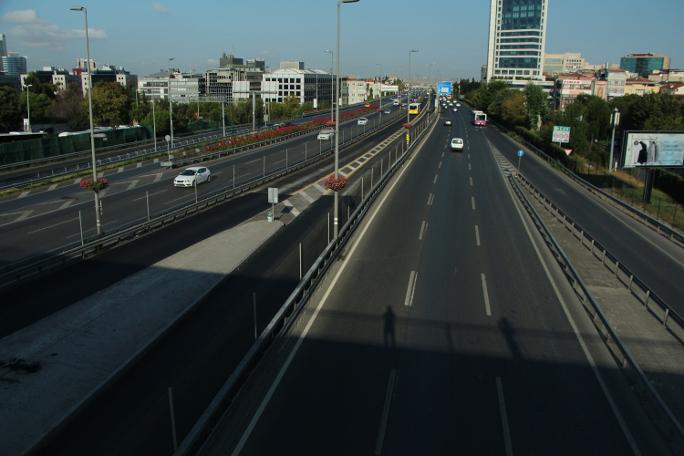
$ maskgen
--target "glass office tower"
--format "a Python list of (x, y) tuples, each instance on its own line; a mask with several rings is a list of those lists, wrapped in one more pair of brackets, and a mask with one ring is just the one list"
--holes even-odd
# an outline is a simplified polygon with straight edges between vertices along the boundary
[(544, 80), (543, 71), (548, 4), (548, 0), (491, 0), (490, 31), (489, 36), (487, 74), (487, 81), (498, 79), (514, 84), (523, 84), (527, 81), (534, 80)]

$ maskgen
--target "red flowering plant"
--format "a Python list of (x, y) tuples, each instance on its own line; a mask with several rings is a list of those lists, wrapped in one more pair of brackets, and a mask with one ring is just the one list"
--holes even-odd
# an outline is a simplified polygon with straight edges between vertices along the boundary
[(330, 174), (332, 175), (327, 176), (324, 182), (326, 188), (336, 192), (342, 190), (346, 185), (348, 181), (347, 177), (340, 175), (336, 178), (334, 174)]
[(85, 178), (81, 179), (79, 185), (81, 189), (88, 190), (92, 190), (96, 192), (106, 189), (110, 185), (107, 179), (103, 177), (99, 177), (95, 182), (92, 178)]

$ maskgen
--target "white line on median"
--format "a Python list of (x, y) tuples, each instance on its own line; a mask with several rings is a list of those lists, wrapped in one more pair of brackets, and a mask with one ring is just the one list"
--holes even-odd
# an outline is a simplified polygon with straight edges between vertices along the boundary
[(428, 206), (432, 206), (434, 201), (434, 194), (432, 193), (430, 193), (428, 197), (427, 204)]
[(136, 187), (139, 181), (140, 180), (132, 180), (127, 187), (126, 190), (127, 191), (131, 190)]
[(57, 183), (53, 183), (55, 184), (50, 185), (47, 190), (50, 191), (55, 190), (53, 189), (57, 188), (58, 184)]
[(153, 183), (157, 183), (158, 182), (162, 179), (163, 173), (164, 172), (160, 172), (156, 174), (154, 179), (153, 182)]
[(412, 270), (409, 277), (406, 294), (405, 301), (405, 306), (410, 307), (412, 306), (418, 274), (417, 272)]
[(436, 184), (439, 176), (440, 175), (436, 174), (433, 181), (433, 184)]
[(397, 369), (391, 369), (387, 385), (382, 415), (374, 454), (377, 456), (381, 455), (385, 437), (393, 393), (393, 391), (398, 380)]
[(476, 205), (474, 196), (471, 196), (471, 202), (472, 210), (476, 210)]
[(73, 204), (76, 200), (74, 199), (69, 199), (59, 206), (58, 210), (62, 210), (65, 209)]
[(478, 225), (475, 225), (475, 231), (476, 241), (476, 245), (479, 247), (481, 245), (480, 240), (479, 228)]
[(299, 195), (311, 204), (314, 203), (315, 200), (304, 190), (303, 190), (299, 192)]
[(419, 241), (422, 241), (424, 238), (425, 232), (427, 228), (427, 224), (428, 225), (426, 221), (422, 221), (421, 227), (419, 235)]
[(20, 193), (17, 197), (17, 199), (20, 199), (25, 197), (29, 195), (30, 191), (31, 190), (27, 190)]
[(496, 379), (496, 383), (499, 407), (500, 416), (503, 430), (504, 438), (505, 450), (506, 456), (513, 456), (513, 452), (512, 447), (510, 431), (508, 420), (506, 407), (505, 400), (501, 378), (497, 376)]
[(491, 310), (487, 286), (486, 277), (484, 273), (481, 273), (481, 278), (483, 295), (485, 307), (486, 314), (487, 316), (491, 316)]

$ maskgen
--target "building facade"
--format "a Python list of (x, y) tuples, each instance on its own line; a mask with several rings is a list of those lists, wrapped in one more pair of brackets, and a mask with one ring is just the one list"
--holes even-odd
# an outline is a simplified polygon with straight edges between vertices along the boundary
[(168, 100), (169, 96), (173, 102), (182, 103), (186, 103), (197, 100), (205, 95), (205, 82), (204, 75), (178, 72), (161, 72), (141, 78), (137, 81), (137, 90), (147, 98), (154, 101)]
[(487, 82), (497, 79), (502, 80), (514, 85), (524, 85), (530, 80), (544, 80), (543, 74), (547, 20), (548, 0), (491, 0), (487, 69)]
[(657, 83), (648, 79), (639, 77), (634, 79), (627, 79), (626, 81), (624, 95), (634, 95), (643, 96), (649, 94), (655, 94), (660, 92), (660, 85)]
[(545, 54), (544, 59), (543, 73), (547, 75), (557, 75), (565, 73), (571, 73), (587, 69), (589, 65), (587, 61), (583, 58), (581, 53), (564, 53), (562, 54)]
[(4, 34), (0, 33), (0, 73), (4, 71), (3, 69), (2, 58), (3, 57), (7, 55), (7, 51), (6, 38)]
[(579, 73), (560, 74), (555, 83), (554, 89), (552, 93), (554, 104), (557, 109), (564, 110), (570, 104), (575, 101), (578, 96), (583, 95), (593, 95), (593, 85), (595, 78), (592, 76)]
[(266, 101), (275, 102), (282, 102), (291, 97), (298, 98), (301, 104), (308, 102), (316, 103), (314, 101), (318, 96), (318, 101), (330, 100), (333, 95), (334, 87), (335, 82), (333, 76), (323, 70), (305, 69), (300, 69), (279, 69), (271, 73), (264, 74), (262, 85), (263, 97)]
[[(92, 72), (91, 77), (93, 86), (99, 83), (106, 82), (116, 82), (126, 88), (137, 88), (138, 83), (137, 76), (131, 74), (122, 67), (114, 67), (106, 65)], [(81, 89), (84, 96), (86, 96), (89, 89), (90, 89), (89, 84), (88, 72), (84, 71), (79, 71), (81, 80)]]
[[(70, 73), (66, 70), (62, 68), (57, 68), (49, 66), (45, 66), (40, 70), (33, 72), (38, 79), (39, 80), (44, 83), (50, 83), (54, 85), (56, 92), (59, 92), (65, 90), (69, 84), (80, 84), (80, 80), (79, 76)], [(25, 73), (20, 76), (22, 86), (26, 86), (25, 81), (29, 73)]]
[(18, 76), (27, 72), (27, 58), (16, 53), (11, 52), (1, 57), (2, 63), (3, 72), (7, 75)]
[(621, 69), (637, 74), (643, 77), (648, 77), (653, 71), (668, 70), (670, 67), (670, 57), (664, 54), (656, 53), (657, 54), (645, 53), (640, 54), (630, 54), (621, 58), (620, 65)]

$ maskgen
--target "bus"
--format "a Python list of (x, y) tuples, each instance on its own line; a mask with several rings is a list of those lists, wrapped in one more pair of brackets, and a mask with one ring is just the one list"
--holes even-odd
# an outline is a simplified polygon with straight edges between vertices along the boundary
[(483, 127), (488, 125), (488, 121), (487, 114), (481, 111), (473, 111), (474, 116), (472, 122), (474, 126), (478, 126)]
[(420, 110), (420, 103), (410, 103), (409, 106), (409, 115), (418, 115)]

